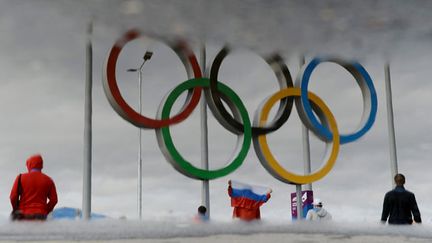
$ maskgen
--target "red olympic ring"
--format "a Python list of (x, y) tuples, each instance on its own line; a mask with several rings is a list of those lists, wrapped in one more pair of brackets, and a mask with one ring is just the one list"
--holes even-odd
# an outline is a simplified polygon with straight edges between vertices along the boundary
[[(160, 128), (181, 122), (189, 116), (198, 104), (201, 96), (202, 88), (198, 86), (189, 91), (184, 105), (179, 113), (170, 118), (161, 120), (148, 118), (135, 111), (124, 99), (117, 84), (116, 75), (116, 70), (117, 60), (122, 49), (128, 42), (138, 38), (142, 35), (139, 30), (133, 29), (127, 32), (119, 39), (117, 41), (112, 48), (106, 61), (103, 74), (104, 78), (102, 83), (110, 103), (116, 112), (122, 117), (136, 126), (143, 128)], [(202, 74), (196, 57), (185, 42), (180, 40), (174, 43), (170, 46), (176, 53), (184, 64), (189, 77), (191, 76), (190, 71), (191, 69), (195, 78), (201, 78)]]

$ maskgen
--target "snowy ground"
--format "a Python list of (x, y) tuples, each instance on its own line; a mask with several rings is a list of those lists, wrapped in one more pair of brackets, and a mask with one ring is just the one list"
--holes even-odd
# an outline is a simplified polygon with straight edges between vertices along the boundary
[(101, 220), (92, 222), (70, 221), (56, 221), (41, 223), (17, 223), (3, 222), (0, 226), (0, 240), (4, 242), (25, 241), (66, 241), (103, 242), (107, 241), (114, 242), (222, 242), (279, 242), (430, 242), (432, 238), (432, 226), (428, 224), (424, 225), (402, 226), (389, 226), (376, 223), (313, 223), (309, 222), (291, 223), (272, 223), (264, 221), (257, 223), (245, 223), (237, 221), (229, 222), (213, 222), (205, 224), (199, 224), (188, 221), (163, 222), (112, 220)]
[[(384, 236), (362, 235), (350, 236), (346, 235), (320, 234), (294, 234), (284, 233), (278, 234), (262, 233), (264, 234), (240, 235), (219, 235), (204, 237), (186, 237), (166, 239), (132, 239), (110, 240), (111, 243), (124, 242), (132, 243), (136, 242), (175, 243), (204, 243), (223, 242), (244, 243), (248, 243), (252, 241), (257, 242), (301, 242), (314, 243), (340, 242), (361, 243), (365, 242), (372, 243), (384, 243), (391, 242), (396, 243), (409, 242), (430, 242), (430, 239), (415, 238), (411, 238), (399, 236)], [(102, 242), (97, 240), (90, 240), (88, 241), (78, 241), (81, 242)], [(77, 242), (75, 241), (49, 241), (52, 242)], [(3, 242), (17, 242), (15, 241), (0, 241)]]

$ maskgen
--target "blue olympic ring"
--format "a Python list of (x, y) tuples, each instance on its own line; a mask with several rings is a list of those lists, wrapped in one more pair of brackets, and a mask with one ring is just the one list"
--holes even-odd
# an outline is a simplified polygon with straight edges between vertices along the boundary
[[(353, 72), (357, 72), (358, 76), (361, 77), (361, 80), (356, 79), (361, 89), (364, 100), (364, 110), (361, 123), (361, 128), (354, 132), (349, 134), (340, 134), (340, 143), (343, 144), (354, 141), (363, 136), (372, 126), (375, 120), (377, 111), (377, 95), (371, 78), (365, 69), (357, 62), (350, 62), (351, 67), (354, 67), (355, 71), (344, 66), (342, 61), (331, 58), (314, 58), (305, 68), (301, 81), (301, 105), (313, 128), (315, 128), (314, 132), (319, 136), (323, 136), (325, 140), (332, 140), (333, 135), (329, 129), (318, 121), (312, 110), (311, 104), (307, 97), (308, 87), (310, 77), (314, 69), (322, 62), (338, 62), (354, 75)], [(365, 116), (368, 110), (368, 117)]]

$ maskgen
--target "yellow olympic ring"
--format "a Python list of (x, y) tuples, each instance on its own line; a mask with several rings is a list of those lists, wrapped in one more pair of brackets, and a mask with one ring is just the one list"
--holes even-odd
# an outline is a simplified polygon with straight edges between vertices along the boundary
[[(327, 105), (317, 96), (311, 92), (308, 92), (308, 99), (314, 103), (322, 112), (328, 123), (330, 129), (333, 134), (333, 138), (331, 152), (328, 157), (327, 162), (316, 171), (307, 175), (301, 175), (293, 173), (284, 169), (275, 158), (271, 152), (268, 145), (266, 135), (264, 134), (257, 137), (254, 144), (261, 152), (260, 161), (267, 170), (276, 178), (284, 182), (294, 184), (309, 184), (322, 178), (327, 174), (328, 174), (334, 165), (339, 151), (340, 141), (339, 133), (335, 119)], [(276, 93), (267, 99), (263, 104), (260, 116), (258, 118), (260, 127), (265, 125), (270, 111), (273, 105), (279, 100), (286, 97), (293, 96), (297, 98), (301, 97), (301, 88), (286, 88)]]

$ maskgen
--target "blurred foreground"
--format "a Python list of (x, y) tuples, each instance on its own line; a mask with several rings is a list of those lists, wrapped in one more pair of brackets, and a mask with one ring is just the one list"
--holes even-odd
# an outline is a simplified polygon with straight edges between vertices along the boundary
[(19, 241), (73, 241), (102, 242), (106, 241), (117, 242), (252, 242), (301, 242), (305, 241), (310, 242), (429, 242), (432, 238), (432, 227), (428, 225), (398, 226), (389, 226), (380, 224), (329, 223), (313, 223), (309, 222), (291, 223), (272, 223), (264, 221), (253, 223), (244, 223), (239, 221), (227, 222), (213, 222), (206, 224), (199, 224), (189, 221), (156, 222), (150, 221), (108, 220), (109, 219), (88, 222), (76, 221), (49, 221), (44, 223), (32, 222), (17, 223), (3, 222), (0, 226), (0, 241), (4, 242)]
[[(187, 237), (167, 239), (132, 239), (110, 240), (111, 243), (123, 242), (127, 242), (131, 243), (136, 242), (148, 242), (179, 243), (202, 243), (225, 242), (248, 243), (252, 241), (257, 242), (307, 242), (311, 243), (320, 242), (340, 242), (361, 243), (365, 242), (374, 243), (384, 243), (391, 242), (396, 243), (409, 242), (430, 242), (430, 239), (416, 238), (411, 238), (400, 236), (387, 236), (359, 235), (353, 236), (330, 234), (331, 235), (319, 234), (289, 234), (285, 233), (281, 234), (264, 234), (242, 235), (219, 235), (204, 237)], [(104, 241), (92, 240), (90, 241), (78, 241), (81, 242), (102, 242)], [(53, 242), (77, 242), (75, 241), (65, 241), (50, 241)], [(13, 241), (0, 241), (3, 242), (15, 242)]]

